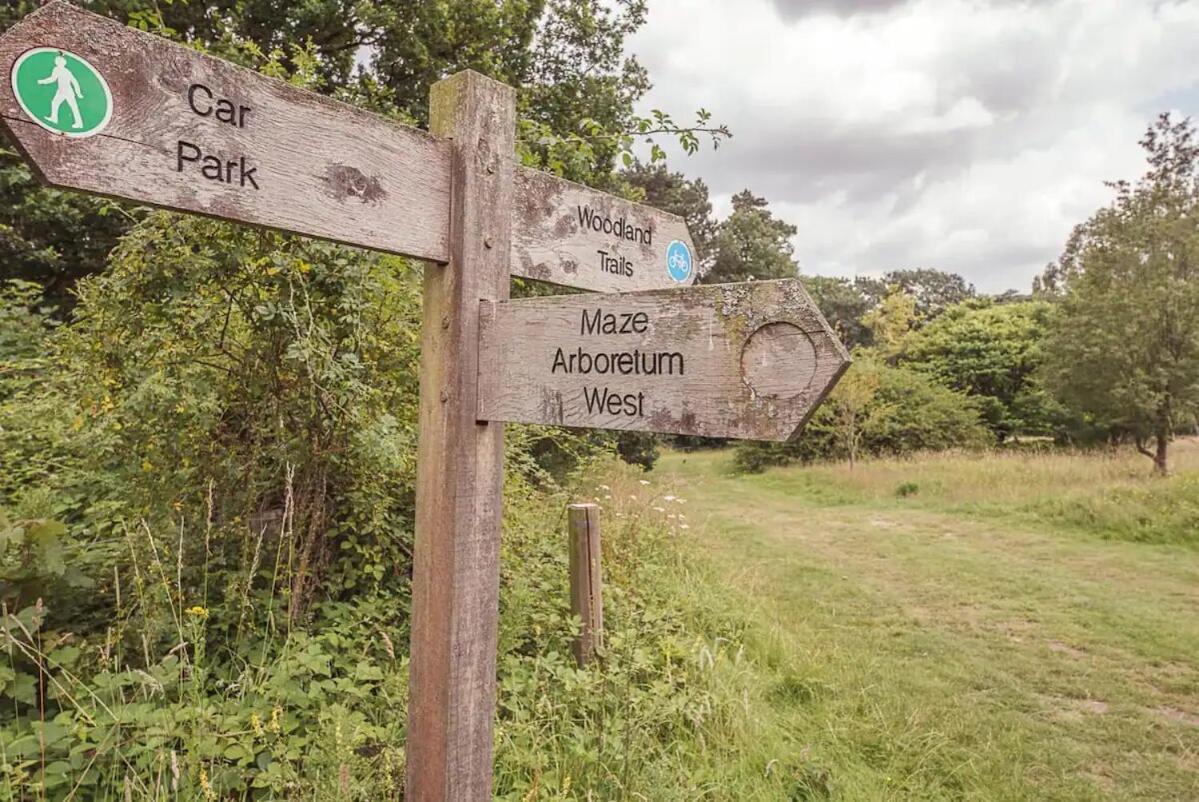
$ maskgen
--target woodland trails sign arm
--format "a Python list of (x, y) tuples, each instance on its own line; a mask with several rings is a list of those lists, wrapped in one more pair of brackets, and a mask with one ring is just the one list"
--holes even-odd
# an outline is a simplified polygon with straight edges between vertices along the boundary
[(795, 436), (849, 364), (848, 354), (796, 279), (618, 294), (547, 297), (481, 303), (479, 419), (767, 440), (788, 440)]
[[(62, 2), (54, 2), (30, 15), (0, 38), (0, 63), (8, 79), (0, 82), (0, 119), (41, 179), (52, 185), (443, 262), (449, 258), (449, 142), (136, 30)], [(108, 90), (107, 119), (101, 119), (104, 89)]]
[(686, 286), (695, 282), (694, 246), (683, 218), (610, 195), (546, 173), (518, 166), (515, 175), (515, 201), (513, 213), (511, 271), (514, 275), (565, 286), (609, 293)]

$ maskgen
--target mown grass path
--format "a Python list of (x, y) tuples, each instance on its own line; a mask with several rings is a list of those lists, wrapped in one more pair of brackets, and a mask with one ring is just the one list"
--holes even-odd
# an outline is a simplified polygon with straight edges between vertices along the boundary
[[(657, 469), (661, 482), (687, 499), (691, 534), (718, 574), (752, 607), (763, 632), (756, 657), (774, 680), (765, 707), (777, 722), (779, 760), (805, 766), (796, 774), (795, 798), (882, 799), (1199, 800), (1199, 549), (1104, 539), (1079, 526), (1058, 525), (1021, 514), (1004, 515), (987, 503), (989, 485), (1000, 496), (1029, 469), (1012, 460), (972, 468), (920, 467), (925, 487), (955, 488), (955, 474), (981, 473), (971, 499), (956, 491), (904, 499), (879, 488), (910, 472), (894, 463), (860, 465), (856, 472), (786, 467), (759, 476), (733, 477), (728, 453), (668, 454)], [(1034, 492), (1053, 495), (1052, 484)]]

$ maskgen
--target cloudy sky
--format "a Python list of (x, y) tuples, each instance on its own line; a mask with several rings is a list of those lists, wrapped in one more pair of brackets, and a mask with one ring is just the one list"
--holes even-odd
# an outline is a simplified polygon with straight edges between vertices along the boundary
[(733, 128), (734, 138), (717, 150), (686, 158), (671, 152), (670, 167), (706, 179), (722, 216), (732, 194), (746, 187), (768, 198), (775, 213), (799, 227), (795, 248), (803, 273), (852, 276), (908, 267), (931, 267), (962, 273), (982, 291), (1027, 290), (1033, 276), (1058, 255), (1071, 228), (1110, 198), (1103, 180), (1139, 176), (1143, 163), (1137, 140), (1157, 112), (1171, 110), (1199, 117), (1199, 0), (650, 0), (649, 21), (628, 46), (648, 69), (654, 86), (644, 106), (663, 108), (681, 120), (701, 105)]

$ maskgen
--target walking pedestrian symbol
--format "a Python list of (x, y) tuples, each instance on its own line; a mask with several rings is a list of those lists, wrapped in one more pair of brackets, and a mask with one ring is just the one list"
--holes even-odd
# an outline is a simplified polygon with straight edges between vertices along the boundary
[(99, 133), (111, 119), (113, 105), (111, 92), (102, 74), (85, 59), (73, 53), (53, 48), (36, 48), (23, 53), (14, 63), (11, 74), (13, 91), (22, 109), (33, 122), (50, 131), (72, 137), (86, 137)]

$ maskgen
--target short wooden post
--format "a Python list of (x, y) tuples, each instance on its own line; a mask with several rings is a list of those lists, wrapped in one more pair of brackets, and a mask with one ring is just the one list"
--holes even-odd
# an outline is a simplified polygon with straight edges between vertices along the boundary
[(515, 139), (515, 94), (513, 89), (469, 70), (436, 83), (431, 90), (430, 132), (452, 140), (451, 169), (450, 262), (426, 266), (424, 284), (414, 562), (412, 592), (410, 698), (408, 717), (406, 798), (418, 802), (474, 802), (491, 799), (493, 728), (495, 706), (501, 500), (504, 450), (502, 424), (477, 422), (479, 302), (508, 298)]
[(572, 613), (581, 619), (582, 625), (580, 636), (573, 645), (574, 654), (580, 667), (585, 666), (602, 646), (603, 618), (602, 597), (600, 506), (595, 504), (573, 504), (568, 507), (571, 602)]

